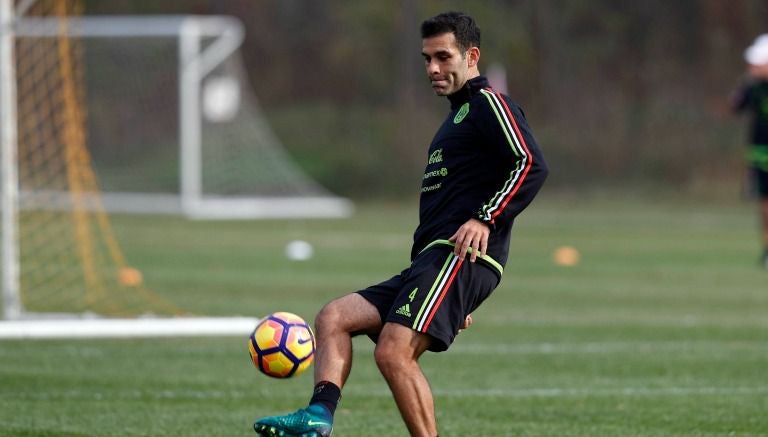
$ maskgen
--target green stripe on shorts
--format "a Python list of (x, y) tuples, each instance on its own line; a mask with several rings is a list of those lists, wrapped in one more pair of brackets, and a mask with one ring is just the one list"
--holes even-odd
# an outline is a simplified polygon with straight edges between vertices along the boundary
[[(481, 255), (477, 256), (484, 261), (492, 267), (498, 272), (500, 276), (503, 274), (503, 266), (498, 262), (491, 257), (487, 255)], [(444, 245), (452, 247), (455, 247), (455, 243), (445, 240), (439, 239), (441, 240), (436, 240), (428, 244), (420, 253), (426, 251), (426, 250), (438, 245)], [(467, 253), (472, 253), (473, 249), (468, 247)]]
[(453, 257), (452, 255), (449, 255), (446, 260), (442, 268), (432, 286), (429, 291), (427, 296), (424, 300), (421, 306), (417, 315), (414, 320), (413, 327), (414, 330), (418, 330), (417, 326), (420, 324), (421, 319), (426, 307), (428, 307), (432, 297), (437, 287), (442, 281), (447, 269), (451, 262)]

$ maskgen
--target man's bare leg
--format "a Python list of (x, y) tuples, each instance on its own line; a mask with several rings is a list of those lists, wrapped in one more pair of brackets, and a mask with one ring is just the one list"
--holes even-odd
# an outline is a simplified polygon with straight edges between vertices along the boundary
[(329, 302), (318, 314), (315, 321), (316, 349), (314, 374), (315, 384), (322, 381), (329, 381), (342, 388), (350, 374), (352, 362), (352, 334), (378, 332), (381, 328), (382, 324), (378, 311), (371, 303), (357, 293), (353, 293)]
[(375, 307), (358, 294), (350, 294), (330, 302), (320, 311), (315, 320), (316, 347), (315, 370), (315, 389), (309, 406), (286, 415), (265, 417), (255, 421), (254, 429), (259, 435), (273, 437), (284, 435), (315, 435), (321, 437), (329, 437), (332, 431), (333, 415), (341, 394), (341, 389), (349, 376), (352, 360), (352, 349), (351, 336), (360, 333), (378, 332), (382, 324), (379, 314)]
[(430, 386), (418, 363), (418, 359), (428, 347), (431, 342), (431, 337), (417, 332), (405, 326), (393, 323), (386, 323), (383, 327), (375, 351), (375, 360), (380, 370), (391, 390), (402, 417), (411, 435), (421, 437), (433, 437), (438, 436), (433, 397)]

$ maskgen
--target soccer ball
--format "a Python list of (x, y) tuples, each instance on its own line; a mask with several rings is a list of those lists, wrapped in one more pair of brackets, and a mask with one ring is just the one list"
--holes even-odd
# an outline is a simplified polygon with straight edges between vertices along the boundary
[(263, 373), (271, 377), (280, 378), (286, 378), (298, 375), (305, 371), (311, 364), (314, 358), (315, 346), (314, 335), (309, 325), (299, 316), (286, 312), (276, 312), (263, 319), (255, 328), (248, 341), (249, 352), (254, 365)]

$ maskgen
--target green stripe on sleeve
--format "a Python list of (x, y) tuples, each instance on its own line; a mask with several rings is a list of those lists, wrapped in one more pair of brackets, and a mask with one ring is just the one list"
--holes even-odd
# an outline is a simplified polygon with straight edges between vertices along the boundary
[(492, 109), (495, 114), (502, 129), (509, 143), (512, 150), (517, 157), (521, 157), (520, 151), (517, 149), (516, 144), (512, 138), (511, 138), (508, 126), (505, 123), (503, 118), (500, 114), (489, 92), (485, 91), (481, 91), (483, 95), (487, 98)]

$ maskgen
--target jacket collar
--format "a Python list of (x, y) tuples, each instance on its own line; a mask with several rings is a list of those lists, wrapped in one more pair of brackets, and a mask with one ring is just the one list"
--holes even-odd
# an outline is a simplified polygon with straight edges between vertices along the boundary
[(488, 87), (489, 83), (486, 77), (481, 75), (468, 80), (467, 81), (462, 88), (447, 97), (451, 104), (451, 109), (455, 109), (467, 102), (482, 89)]

